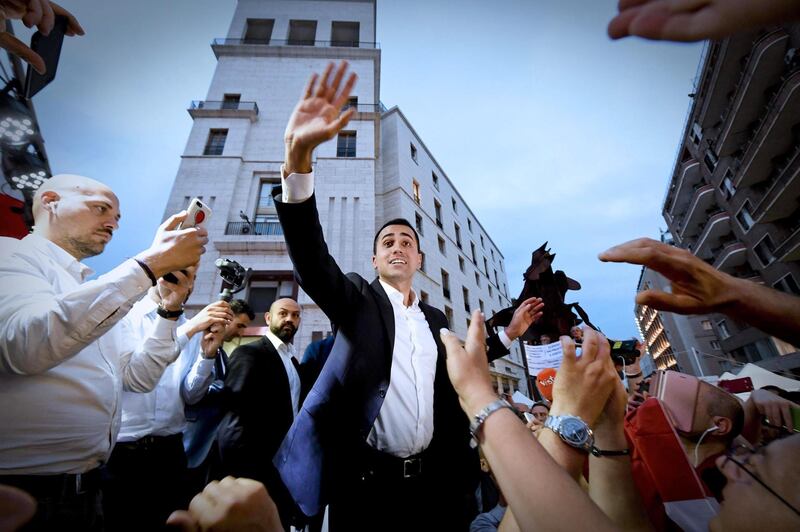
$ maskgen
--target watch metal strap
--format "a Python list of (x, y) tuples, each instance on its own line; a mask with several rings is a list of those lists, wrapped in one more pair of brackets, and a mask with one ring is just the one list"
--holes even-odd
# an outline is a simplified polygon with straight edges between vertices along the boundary
[(472, 438), (470, 443), (473, 448), (477, 447), (479, 443), (478, 436), (481, 428), (486, 419), (493, 413), (503, 408), (508, 408), (514, 411), (514, 408), (504, 399), (498, 398), (498, 399), (489, 404), (480, 411), (474, 418), (470, 425), (470, 431)]

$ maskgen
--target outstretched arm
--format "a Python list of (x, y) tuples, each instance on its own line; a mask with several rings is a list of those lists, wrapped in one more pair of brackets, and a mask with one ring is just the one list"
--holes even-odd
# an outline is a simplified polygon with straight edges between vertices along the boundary
[(660, 310), (682, 314), (723, 313), (737, 320), (744, 322), (795, 345), (800, 345), (800, 298), (745, 280), (733, 277), (714, 268), (688, 251), (650, 239), (642, 238), (613, 247), (601, 253), (599, 259), (605, 262), (620, 262), (643, 265), (658, 272), (671, 281), (671, 293), (651, 289), (638, 292), (635, 302)]
[(788, 22), (800, 18), (800, 2), (791, 0), (619, 0), (619, 14), (610, 21), (608, 28), (609, 35), (613, 40), (633, 35), (655, 40), (686, 41), (695, 41), (707, 39), (721, 39), (738, 32)]

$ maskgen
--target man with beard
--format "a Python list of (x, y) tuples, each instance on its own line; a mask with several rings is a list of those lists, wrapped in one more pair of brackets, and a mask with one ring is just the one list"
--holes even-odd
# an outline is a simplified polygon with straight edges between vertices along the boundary
[(265, 317), (269, 330), (259, 341), (239, 347), (232, 353), (223, 391), (223, 399), (228, 411), (219, 428), (218, 441), (223, 475), (251, 478), (263, 482), (278, 508), (284, 525), (288, 531), (291, 503), (272, 463), (272, 459), (293, 421), (308, 385), (305, 368), (298, 362), (292, 340), (300, 323), (300, 306), (292, 298), (282, 298), (273, 302)]

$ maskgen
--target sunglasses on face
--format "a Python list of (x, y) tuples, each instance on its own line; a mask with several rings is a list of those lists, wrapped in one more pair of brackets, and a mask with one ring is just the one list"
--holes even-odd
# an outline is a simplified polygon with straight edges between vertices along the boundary
[(750, 458), (753, 454), (757, 454), (760, 449), (754, 449), (748, 446), (740, 445), (728, 450), (725, 454), (725, 459), (721, 465), (720, 469), (724, 469), (729, 461), (735, 464), (739, 469), (745, 473), (780, 501), (797, 515), (800, 516), (800, 511), (770, 487), (752, 471), (748, 467)]

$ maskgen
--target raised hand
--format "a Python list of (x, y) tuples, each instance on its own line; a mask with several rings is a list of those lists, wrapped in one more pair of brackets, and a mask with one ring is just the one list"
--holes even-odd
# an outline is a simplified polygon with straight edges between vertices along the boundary
[(193, 288), (196, 271), (196, 265), (173, 273), (178, 282), (174, 283), (168, 281), (162, 277), (158, 281), (157, 286), (162, 306), (168, 310), (178, 310), (183, 308), (183, 305), (191, 293)]
[(178, 226), (187, 216), (186, 210), (172, 216), (159, 227), (150, 248), (136, 255), (136, 259), (146, 263), (157, 279), (171, 272), (176, 272), (198, 263), (208, 241), (207, 230), (201, 226), (178, 230)]
[(45, 63), (42, 57), (17, 38), (5, 31), (5, 20), (20, 19), (29, 28), (35, 26), (43, 35), (48, 35), (53, 28), (55, 17), (59, 15), (68, 18), (68, 24), (65, 34), (69, 36), (84, 35), (84, 31), (74, 16), (56, 3), (45, 0), (0, 0), (0, 47), (16, 55), (30, 64), (39, 73), (43, 75), (46, 71)]
[(688, 41), (696, 41), (706, 39), (721, 39), (737, 32), (789, 21), (800, 17), (800, 3), (794, 0), (619, 0), (619, 14), (610, 21), (608, 28), (609, 35), (613, 40), (633, 35), (655, 40)]
[(301, 99), (296, 106), (287, 125), (284, 138), (286, 147), (285, 172), (289, 174), (294, 172), (307, 173), (311, 171), (311, 156), (314, 149), (320, 144), (333, 138), (348, 122), (355, 111), (352, 107), (341, 113), (342, 108), (347, 101), (357, 78), (354, 73), (350, 73), (342, 87), (348, 64), (343, 60), (330, 80), (335, 65), (330, 62), (320, 78), (316, 73), (311, 76)]
[(224, 335), (224, 331), (226, 324), (234, 319), (229, 303), (225, 301), (217, 301), (206, 306), (191, 319), (187, 323), (186, 335), (190, 337), (197, 333), (208, 329), (215, 325), (212, 332), (216, 332), (221, 331)]
[(544, 304), (541, 298), (531, 297), (524, 301), (515, 311), (509, 326), (505, 328), (506, 335), (513, 341), (527, 331), (529, 327), (535, 323), (542, 317)]

